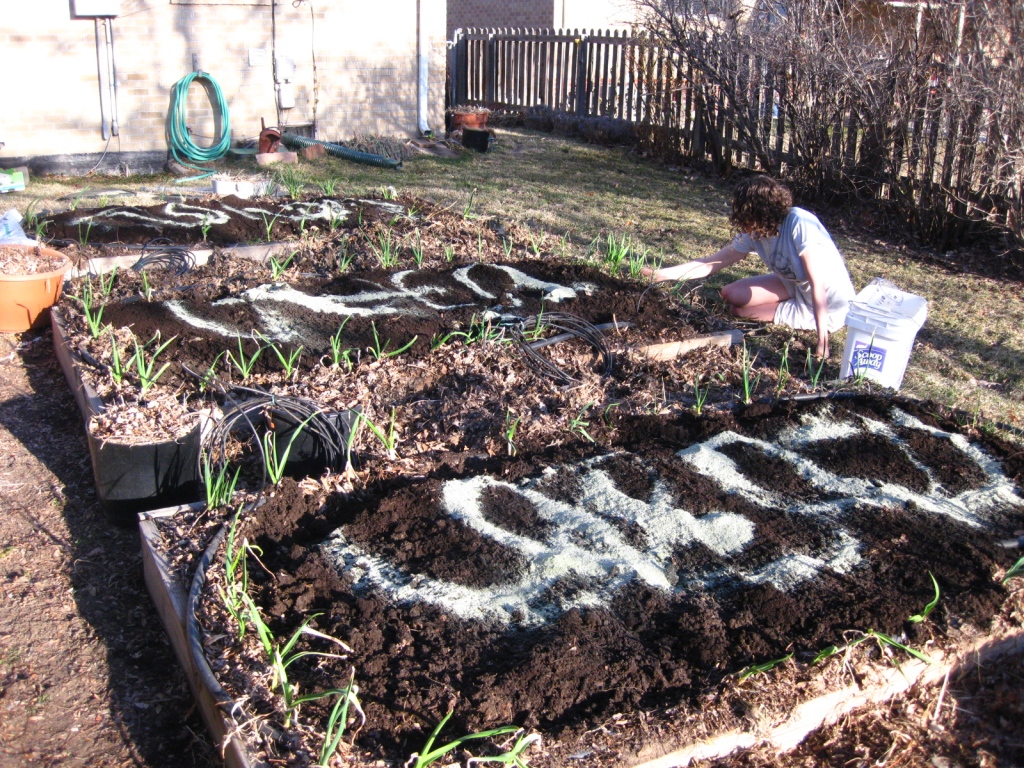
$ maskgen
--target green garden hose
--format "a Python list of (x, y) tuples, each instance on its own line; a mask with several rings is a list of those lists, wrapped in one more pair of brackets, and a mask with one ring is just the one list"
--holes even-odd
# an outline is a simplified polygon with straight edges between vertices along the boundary
[[(179, 164), (201, 172), (200, 175), (178, 180), (178, 183), (193, 181), (213, 175), (214, 171), (193, 164), (218, 160), (226, 155), (230, 147), (230, 122), (228, 106), (220, 86), (210, 74), (200, 71), (196, 71), (186, 75), (173, 86), (171, 110), (168, 123), (168, 143), (173, 157)], [(200, 147), (192, 141), (190, 132), (186, 124), (188, 91), (192, 83), (198, 79), (206, 80), (212, 87), (216, 108), (222, 117), (222, 121), (219, 140), (210, 147)]]
[(402, 161), (375, 154), (358, 151), (333, 143), (301, 136), (291, 132), (285, 131), (282, 135), (282, 143), (291, 148), (302, 148), (314, 145), (322, 145), (328, 154), (350, 160), (354, 162), (373, 165), (378, 167), (396, 169), (402, 167)]

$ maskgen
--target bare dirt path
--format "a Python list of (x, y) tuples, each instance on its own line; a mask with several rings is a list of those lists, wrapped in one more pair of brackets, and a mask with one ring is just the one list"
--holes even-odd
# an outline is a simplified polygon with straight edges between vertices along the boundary
[(90, 460), (78, 411), (54, 356), (49, 330), (40, 334), (0, 335), (0, 766), (87, 766), (204, 767), (216, 764), (188, 690), (145, 589), (136, 530), (115, 528), (103, 518), (93, 490)]

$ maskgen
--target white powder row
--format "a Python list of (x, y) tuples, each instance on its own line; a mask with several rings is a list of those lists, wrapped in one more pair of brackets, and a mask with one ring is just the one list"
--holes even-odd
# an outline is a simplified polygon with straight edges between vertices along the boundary
[[(271, 227), (275, 221), (285, 221), (298, 224), (322, 222), (331, 225), (336, 222), (343, 222), (355, 211), (338, 200), (327, 199), (309, 202), (299, 201), (284, 205), (275, 213), (256, 206), (234, 207), (222, 203), (216, 208), (187, 203), (167, 203), (162, 210), (162, 217), (123, 207), (113, 207), (85, 213), (69, 222), (73, 226), (109, 220), (115, 223), (120, 222), (148, 225), (159, 228), (201, 231), (203, 227), (228, 224), (234, 216)], [(392, 215), (407, 215), (406, 208), (393, 203), (369, 200), (355, 200), (356, 204), (379, 209)]]
[[(287, 306), (299, 306), (318, 313), (335, 315), (339, 318), (355, 316), (376, 318), (399, 314), (421, 315), (473, 305), (445, 299), (451, 289), (443, 284), (407, 286), (411, 275), (423, 273), (404, 271), (392, 275), (393, 288), (366, 281), (366, 290), (342, 296), (309, 294), (284, 283), (265, 284), (247, 290), (236, 296), (214, 302), (212, 306), (224, 306), (245, 302), (252, 306), (261, 322), (263, 334), (272, 341), (290, 343), (307, 335), (300, 323), (287, 312)], [(577, 289), (539, 280), (519, 270), (508, 266), (495, 266), (511, 278), (517, 290), (541, 291), (544, 302), (554, 303), (577, 296)], [(234, 327), (204, 318), (196, 310), (187, 308), (181, 301), (164, 302), (176, 317), (198, 329), (228, 337), (248, 336), (254, 329)], [(458, 283), (469, 288), (479, 297), (482, 310), (497, 298), (469, 278), (470, 266), (456, 270), (453, 276)], [(580, 290), (592, 290), (591, 286), (583, 285)], [(513, 305), (519, 300), (513, 296)]]

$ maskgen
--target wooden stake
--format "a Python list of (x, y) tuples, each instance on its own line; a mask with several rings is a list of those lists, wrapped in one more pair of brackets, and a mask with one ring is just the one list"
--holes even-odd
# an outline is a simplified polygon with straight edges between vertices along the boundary
[(743, 332), (739, 330), (733, 330), (718, 333), (699, 336), (682, 341), (651, 345), (642, 347), (638, 350), (651, 359), (661, 361), (670, 360), (694, 350), (705, 347), (727, 347), (741, 343), (743, 338)]

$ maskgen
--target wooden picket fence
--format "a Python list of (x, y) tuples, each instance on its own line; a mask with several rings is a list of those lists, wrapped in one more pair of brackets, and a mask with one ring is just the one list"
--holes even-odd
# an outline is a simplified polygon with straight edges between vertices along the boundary
[[(786, 90), (759, 61), (748, 55), (740, 68), (747, 125), (756, 125), (757, 148), (739, 138), (736, 108), (722, 91), (706, 82), (676, 54), (642, 35), (625, 30), (459, 29), (449, 49), (449, 106), (463, 104), (520, 110), (541, 107), (574, 116), (615, 118), (634, 124), (646, 141), (658, 144), (665, 155), (709, 163), (722, 172), (738, 167), (764, 170), (764, 158), (769, 158), (773, 170), (791, 169), (803, 162), (781, 96)], [(994, 126), (991, 112), (979, 110), (971, 125), (946, 112), (941, 99), (927, 98), (912, 121), (885, 146), (872, 145), (872, 127), (860, 124), (852, 105), (840, 113), (826, 130), (831, 139), (818, 163), (836, 178), (856, 179), (860, 191), (882, 199), (898, 199), (904, 208), (914, 209), (919, 232), (937, 242), (958, 240), (979, 218), (1011, 230), (1021, 238), (1022, 183), (1019, 177), (1000, 175), (987, 161), (986, 135)], [(900, 168), (896, 175), (882, 169)]]

